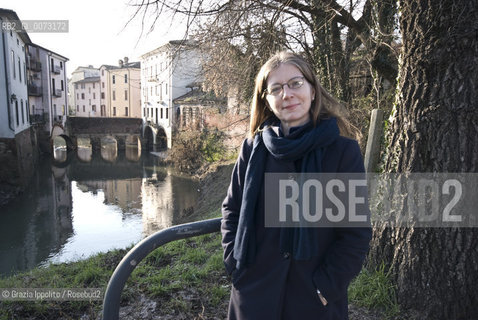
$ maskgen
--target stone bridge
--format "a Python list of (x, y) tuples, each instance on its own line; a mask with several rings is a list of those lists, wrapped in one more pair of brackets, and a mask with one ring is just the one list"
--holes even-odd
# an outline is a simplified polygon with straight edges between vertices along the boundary
[(90, 142), (93, 150), (98, 150), (101, 146), (101, 139), (107, 137), (111, 137), (116, 140), (118, 149), (125, 150), (126, 140), (129, 137), (135, 136), (139, 138), (142, 144), (145, 144), (141, 137), (142, 135), (142, 119), (134, 118), (97, 118), (75, 117), (67, 117), (65, 132), (62, 137), (66, 138), (68, 144), (68, 138), (70, 138), (74, 147), (78, 146), (78, 139), (88, 139)]

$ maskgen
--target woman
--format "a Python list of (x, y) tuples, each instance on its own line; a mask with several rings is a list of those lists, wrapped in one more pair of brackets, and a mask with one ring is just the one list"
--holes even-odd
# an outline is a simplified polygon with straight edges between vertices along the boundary
[(230, 319), (348, 319), (347, 288), (351, 279), (359, 273), (372, 236), (370, 227), (354, 228), (272, 228), (264, 226), (264, 201), (265, 197), (264, 174), (268, 172), (338, 172), (342, 173), (365, 172), (358, 142), (343, 136), (353, 136), (356, 130), (339, 112), (340, 106), (320, 85), (310, 65), (300, 56), (286, 52), (281, 52), (268, 59), (257, 75), (251, 113), (250, 138), (245, 140), (234, 169), (227, 195), (223, 203), (222, 240), (226, 270), (232, 277), (232, 287), (228, 315)]

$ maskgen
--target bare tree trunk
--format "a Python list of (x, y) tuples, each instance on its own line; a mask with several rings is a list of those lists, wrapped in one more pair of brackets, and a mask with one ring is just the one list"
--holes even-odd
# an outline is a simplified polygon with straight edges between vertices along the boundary
[[(430, 1), (402, 0), (400, 4), (401, 10), (400, 25), (403, 38), (402, 58), (400, 69), (397, 107), (395, 116), (390, 128), (388, 142), (389, 148), (385, 163), (385, 172), (478, 172), (478, 5), (476, 0), (456, 0)], [(476, 287), (478, 283), (478, 228), (439, 229), (413, 228), (388, 228), (383, 225), (376, 225), (368, 264), (376, 265), (383, 261), (391, 267), (397, 285), (399, 302), (404, 309), (417, 309), (428, 319), (478, 319), (478, 296)]]

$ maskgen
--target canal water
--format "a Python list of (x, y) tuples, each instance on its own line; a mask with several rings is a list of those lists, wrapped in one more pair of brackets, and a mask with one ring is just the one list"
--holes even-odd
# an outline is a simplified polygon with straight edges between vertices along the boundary
[(122, 152), (115, 150), (96, 152), (80, 148), (76, 153), (66, 155), (60, 148), (54, 151), (57, 160), (43, 159), (26, 193), (1, 209), (0, 238), (0, 277), (52, 263), (80, 260), (99, 252), (103, 252), (116, 248), (124, 248), (136, 243), (145, 237), (161, 229), (185, 222), (191, 213), (198, 197), (198, 184), (190, 178), (176, 173), (172, 168), (159, 165), (158, 158), (151, 155), (142, 155), (128, 149)]

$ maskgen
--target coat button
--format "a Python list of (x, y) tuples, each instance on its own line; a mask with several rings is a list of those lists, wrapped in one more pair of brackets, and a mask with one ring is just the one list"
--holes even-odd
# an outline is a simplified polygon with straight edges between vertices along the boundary
[(290, 253), (289, 252), (285, 252), (284, 254), (283, 252), (283, 258), (285, 259), (289, 259), (290, 255)]

